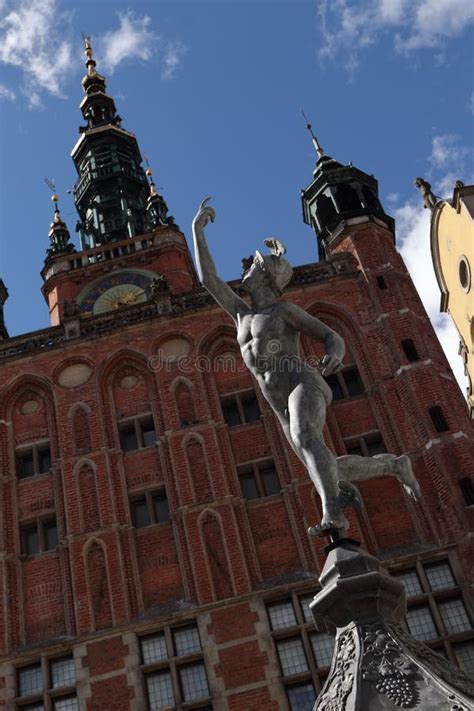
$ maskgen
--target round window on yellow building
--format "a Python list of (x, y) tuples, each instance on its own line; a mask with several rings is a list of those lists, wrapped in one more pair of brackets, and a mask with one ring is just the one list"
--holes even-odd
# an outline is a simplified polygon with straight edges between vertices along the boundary
[(471, 282), (471, 271), (469, 262), (466, 257), (462, 255), (459, 260), (458, 269), (459, 279), (461, 286), (466, 293), (470, 290)]

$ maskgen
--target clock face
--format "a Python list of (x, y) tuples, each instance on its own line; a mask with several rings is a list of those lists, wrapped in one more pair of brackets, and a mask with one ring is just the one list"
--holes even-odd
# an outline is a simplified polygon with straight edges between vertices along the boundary
[(137, 271), (123, 270), (107, 276), (95, 283), (85, 291), (84, 295), (78, 297), (78, 301), (81, 312), (97, 314), (108, 312), (139, 303), (147, 301), (147, 290), (152, 280), (155, 275)]

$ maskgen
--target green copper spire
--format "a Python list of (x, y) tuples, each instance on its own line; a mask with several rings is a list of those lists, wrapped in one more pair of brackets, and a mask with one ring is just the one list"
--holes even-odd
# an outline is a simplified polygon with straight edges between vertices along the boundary
[(107, 94), (105, 77), (98, 73), (90, 38), (85, 39), (86, 73), (82, 81), (85, 95), (79, 107), (87, 123), (79, 129), (81, 135), (72, 152), (72, 157), (79, 175), (74, 191), (75, 204), (80, 217), (77, 228), (81, 236), (81, 248), (88, 248), (132, 237), (146, 232), (148, 228), (147, 203), (149, 189), (145, 172), (141, 165), (142, 159), (135, 135), (121, 127), (122, 119), (117, 113), (113, 98)]

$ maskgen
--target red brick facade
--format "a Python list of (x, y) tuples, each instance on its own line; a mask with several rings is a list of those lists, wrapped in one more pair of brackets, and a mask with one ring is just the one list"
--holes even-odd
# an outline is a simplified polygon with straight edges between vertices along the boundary
[[(0, 709), (16, 709), (41, 698), (45, 709), (79, 708), (83, 711), (140, 711), (156, 707), (147, 690), (147, 673), (162, 672), (174, 690), (175, 703), (165, 707), (240, 711), (300, 708), (286, 690), (313, 683), (317, 692), (327, 671), (310, 647), (313, 630), (297, 600), (315, 592), (324, 557), (322, 541), (307, 536), (306, 528), (317, 521), (319, 503), (305, 471), (288, 446), (270, 409), (257, 392), (262, 418), (233, 426), (226, 424), (221, 405), (230, 394), (251, 391), (256, 387), (240, 360), (230, 319), (200, 291), (181, 232), (162, 226), (140, 241), (142, 249), (83, 267), (77, 262), (83, 253), (52, 258), (44, 272), (53, 328), (1, 342), (0, 397), (1, 544), (0, 580)], [(387, 229), (373, 220), (343, 225), (329, 261), (298, 268), (285, 297), (323, 319), (346, 338), (346, 363), (357, 365), (364, 392), (335, 400), (327, 413), (326, 440), (336, 454), (382, 440), (388, 452), (409, 454), (424, 494), (420, 504), (409, 499), (395, 479), (387, 478), (360, 485), (366, 508), (349, 512), (350, 535), (394, 570), (414, 570), (425, 587), (434, 560), (449, 564), (454, 581), (439, 603), (434, 586), (419, 593), (419, 604), (429, 604), (438, 633), (430, 643), (456, 661), (457, 650), (472, 650), (472, 632), (450, 630), (439, 612), (445, 599), (463, 599), (467, 611), (473, 571), (469, 561), (469, 509), (457, 481), (472, 475), (474, 424), (468, 420), (464, 401), (411, 280)], [(160, 306), (150, 302), (99, 316), (63, 318), (58, 307), (64, 300), (74, 298), (86, 284), (113, 269), (135, 266), (166, 275), (173, 294)], [(271, 626), (266, 605), (279, 600), (292, 602), (296, 617), (286, 637), (302, 640), (308, 668), (285, 675), (278, 646), (285, 633)], [(238, 476), (271, 461), (279, 479), (279, 492), (246, 500)], [(210, 695), (192, 703), (184, 671), (204, 662)], [(72, 655), (77, 679), (64, 694), (53, 682), (54, 659)], [(202, 649), (180, 655), (175, 631), (197, 624)], [(41, 664), (44, 689), (22, 694), (20, 669)], [(168, 659), (147, 664), (143, 644), (155, 633), (168, 644)], [(138, 428), (139, 448), (123, 452), (124, 426)], [(148, 505), (149, 525), (133, 526), (133, 511), (142, 511)], [(438, 432), (430, 410), (439, 406), (446, 429)], [(145, 428), (154, 422), (156, 444), (147, 447)], [(401, 342), (411, 338), (417, 358), (409, 360)], [(305, 339), (301, 349), (307, 357), (321, 351)], [(29, 555), (33, 539), (36, 534), (41, 552)], [(166, 494), (170, 517), (161, 509)], [(69, 696), (78, 706), (60, 705)]]

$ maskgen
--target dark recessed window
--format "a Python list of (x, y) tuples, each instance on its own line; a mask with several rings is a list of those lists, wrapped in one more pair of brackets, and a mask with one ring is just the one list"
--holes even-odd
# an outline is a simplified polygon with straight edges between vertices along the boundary
[(333, 400), (338, 400), (353, 397), (365, 393), (365, 388), (359, 372), (356, 365), (352, 364), (345, 367), (341, 372), (328, 376), (326, 380), (332, 391), (333, 395)]
[(120, 434), (122, 450), (126, 452), (135, 450), (139, 448), (138, 438), (135, 427), (134, 423), (125, 426), (121, 426), (120, 430)]
[(170, 514), (166, 495), (163, 491), (157, 492), (152, 492), (148, 491), (139, 497), (131, 499), (130, 504), (131, 515), (133, 524), (136, 528), (140, 528), (164, 522), (169, 520)]
[(58, 543), (58, 534), (57, 525), (55, 520), (47, 522), (43, 523), (44, 546), (44, 550), (52, 550), (57, 547)]
[(351, 455), (366, 456), (372, 456), (379, 454), (386, 453), (387, 451), (384, 441), (380, 433), (370, 433), (359, 437), (359, 438), (349, 440), (345, 442), (346, 452)]
[(39, 535), (38, 528), (36, 524), (22, 528), (22, 552), (29, 555), (33, 555), (39, 553), (40, 551)]
[(261, 416), (259, 405), (254, 390), (239, 392), (226, 395), (221, 398), (221, 406), (225, 422), (231, 427), (237, 425), (251, 423), (259, 420)]
[(17, 462), (17, 476), (21, 479), (28, 478), (40, 474), (50, 472), (52, 464), (50, 446), (48, 442), (44, 442), (36, 444), (17, 450), (16, 458)]
[(429, 409), (429, 413), (434, 426), (437, 432), (444, 432), (449, 430), (448, 424), (445, 418), (441, 406), (435, 406)]
[(243, 498), (248, 499), (254, 499), (281, 493), (281, 487), (276, 469), (272, 461), (269, 460), (264, 462), (256, 462), (238, 467), (238, 474)]
[(379, 289), (383, 290), (387, 288), (387, 286), (385, 278), (382, 276), (380, 275), (376, 277), (377, 285)]
[(414, 362), (419, 360), (419, 356), (417, 352), (416, 348), (412, 339), (406, 339), (402, 340), (401, 344), (406, 357), (409, 362)]
[(466, 506), (474, 506), (474, 485), (471, 477), (462, 477), (458, 482), (459, 485), (466, 504)]
[(33, 555), (52, 550), (56, 548), (58, 544), (58, 533), (56, 519), (47, 519), (45, 520), (39, 519), (33, 523), (22, 526), (20, 530), (21, 536), (22, 553), (28, 555)]
[(124, 452), (128, 452), (156, 445), (156, 432), (154, 422), (152, 416), (141, 417), (135, 418), (126, 422), (119, 423), (119, 427), (121, 447)]

